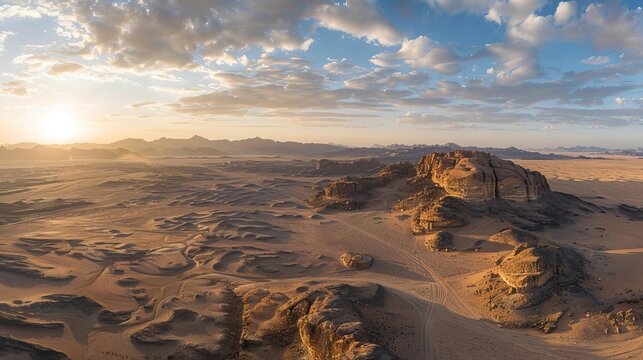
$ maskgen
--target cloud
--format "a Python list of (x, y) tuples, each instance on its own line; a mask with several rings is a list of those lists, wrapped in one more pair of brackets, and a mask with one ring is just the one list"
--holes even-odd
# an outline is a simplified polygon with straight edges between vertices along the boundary
[(554, 16), (554, 23), (557, 25), (562, 25), (568, 22), (571, 18), (575, 16), (577, 11), (576, 2), (572, 1), (568, 2), (563, 1), (558, 4)]
[(205, 1), (177, 1), (129, 0), (117, 3), (110, 1), (84, 0), (62, 0), (49, 3), (50, 11), (58, 12), (59, 33), (75, 42), (74, 46), (69, 46), (66, 52), (86, 56), (107, 55), (110, 64), (117, 67), (134, 69), (140, 71), (158, 68), (195, 69), (200, 58), (220, 64), (236, 64), (245, 60), (234, 54), (256, 46), (267, 52), (278, 50), (290, 51), (307, 50), (313, 41), (310, 26), (303, 26), (305, 21), (312, 20), (315, 25), (343, 32), (378, 44), (391, 45), (400, 43), (404, 37), (381, 15), (376, 2), (368, 0), (349, 0), (344, 3), (338, 3), (328, 0), (293, 1), (287, 0), (250, 0), (213, 2)]
[(526, 80), (535, 78), (541, 74), (535, 50), (529, 43), (520, 40), (504, 43), (488, 44), (483, 52), (496, 58), (500, 63), (498, 69), (494, 68), (493, 75), (494, 73), (499, 84), (514, 84)]
[(48, 72), (49, 75), (56, 76), (68, 73), (72, 73), (80, 71), (84, 69), (85, 68), (82, 64), (72, 63), (67, 62), (65, 63), (59, 63), (52, 65)]
[(328, 59), (329, 62), (324, 65), (323, 69), (329, 72), (330, 74), (338, 76), (351, 75), (355, 75), (361, 72), (365, 72), (365, 69), (354, 65), (345, 58), (340, 59), (342, 60), (334, 59)]
[(1, 6), (0, 7), (0, 21), (3, 21), (7, 19), (14, 18), (40, 18), (41, 16), (40, 12), (35, 8), (12, 5), (6, 4)]
[(322, 4), (313, 10), (312, 17), (319, 21), (320, 25), (329, 29), (341, 31), (352, 35), (358, 38), (365, 38), (369, 41), (378, 43), (387, 46), (399, 44), (404, 38), (401, 33), (388, 23), (380, 12), (375, 1), (371, 0), (346, 0), (345, 4), (339, 3), (332, 3)]
[(538, 9), (545, 5), (546, 1), (544, 0), (499, 0), (492, 3), (485, 18), (489, 21), (495, 22), (499, 24), (507, 22), (509, 26), (515, 26), (523, 21), (531, 15)]
[(130, 105), (130, 107), (135, 108), (140, 108), (145, 107), (151, 105), (157, 104), (157, 102), (155, 101), (140, 101)]
[(617, 105), (624, 105), (626, 103), (626, 99), (620, 97), (616, 97), (615, 100), (614, 100)]
[(634, 84), (603, 86), (589, 86), (579, 87), (579, 84), (569, 81), (555, 81), (545, 82), (526, 82), (508, 85), (496, 83), (486, 85), (479, 81), (470, 81), (466, 84), (462, 84), (452, 81), (438, 81), (438, 88), (425, 91), (424, 96), (431, 97), (457, 99), (463, 99), (492, 104), (503, 104), (508, 107), (523, 106), (530, 106), (538, 103), (554, 101), (560, 104), (588, 105), (600, 105), (604, 103), (604, 99), (613, 96), (626, 92), (642, 88), (643, 86)]
[(591, 57), (585, 59), (580, 62), (584, 64), (595, 65), (603, 65), (608, 63), (612, 60), (607, 56), (589, 56)]
[(537, 46), (548, 40), (553, 35), (552, 18), (551, 16), (539, 16), (531, 14), (522, 21), (514, 26), (508, 27), (508, 35), (510, 39), (522, 40), (533, 46)]
[(0, 53), (1, 55), (4, 50), (4, 44), (7, 38), (8, 37), (15, 34), (13, 32), (5, 31), (0, 31)]
[(597, 50), (614, 50), (623, 51), (630, 58), (643, 59), (643, 9), (639, 8), (632, 10), (619, 6), (617, 2), (610, 1), (605, 3), (595, 3), (588, 6), (580, 18), (564, 27), (561, 36), (573, 40), (589, 40)]
[(0, 94), (4, 95), (23, 96), (28, 96), (29, 93), (25, 82), (21, 81), (12, 81), (10, 82), (0, 83)]
[(404, 40), (400, 48), (397, 52), (385, 52), (377, 54), (371, 58), (371, 62), (376, 65), (384, 67), (388, 67), (395, 66), (398, 61), (402, 61), (413, 68), (428, 68), (444, 74), (454, 74), (460, 71), (459, 61), (459, 57), (450, 50), (439, 46), (436, 42), (423, 35), (411, 40)]

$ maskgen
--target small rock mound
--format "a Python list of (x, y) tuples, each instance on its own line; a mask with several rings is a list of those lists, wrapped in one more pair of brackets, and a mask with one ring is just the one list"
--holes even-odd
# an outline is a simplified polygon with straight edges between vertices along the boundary
[(352, 270), (365, 269), (371, 266), (373, 259), (370, 255), (353, 253), (351, 252), (347, 252), (341, 255), (340, 260), (345, 267)]
[(422, 158), (417, 164), (417, 175), (428, 177), (436, 184), (442, 187), (449, 195), (461, 198), (468, 201), (486, 201), (494, 199), (503, 199), (523, 202), (537, 199), (542, 193), (551, 191), (544, 176), (537, 172), (528, 170), (510, 161), (500, 159), (487, 153), (478, 151), (453, 151), (446, 153), (433, 153)]
[(532, 245), (530, 246), (536, 245), (539, 241), (538, 237), (528, 232), (521, 230), (512, 228), (508, 228), (502, 230), (497, 233), (490, 236), (489, 241), (499, 243), (508, 244), (516, 246), (522, 244)]
[(583, 260), (581, 256), (574, 251), (570, 249), (548, 244), (542, 245), (530, 246), (526, 244), (520, 244), (514, 248), (513, 252), (508, 256), (504, 258), (498, 266), (498, 274), (506, 284), (515, 289), (523, 291), (532, 290), (543, 287), (555, 278), (556, 285), (563, 285), (576, 282), (579, 279), (583, 277)]
[(424, 243), (427, 248), (432, 251), (446, 251), (453, 250), (454, 247), (453, 242), (453, 236), (451, 233), (444, 231), (440, 231), (433, 233), (426, 236)]

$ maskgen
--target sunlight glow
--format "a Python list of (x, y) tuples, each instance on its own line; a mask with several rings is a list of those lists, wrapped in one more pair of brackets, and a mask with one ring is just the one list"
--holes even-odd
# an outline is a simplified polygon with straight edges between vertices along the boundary
[(61, 142), (69, 140), (77, 133), (77, 126), (76, 121), (72, 113), (67, 109), (60, 107), (56, 107), (54, 108), (48, 109), (43, 118), (41, 124), (42, 138), (49, 142)]

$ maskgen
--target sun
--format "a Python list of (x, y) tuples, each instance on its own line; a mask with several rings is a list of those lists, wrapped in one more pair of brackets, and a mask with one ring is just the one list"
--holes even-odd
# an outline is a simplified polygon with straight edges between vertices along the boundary
[(73, 115), (69, 110), (61, 107), (57, 107), (48, 110), (42, 120), (41, 127), (42, 137), (49, 142), (63, 142), (71, 139), (76, 133), (77, 129), (77, 125)]

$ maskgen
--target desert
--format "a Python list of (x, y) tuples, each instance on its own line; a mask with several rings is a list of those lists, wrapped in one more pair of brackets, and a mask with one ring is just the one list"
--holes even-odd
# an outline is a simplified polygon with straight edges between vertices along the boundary
[(225, 156), (24, 162), (4, 161), (1, 183), (0, 308), (1, 357), (14, 358), (195, 358), (428, 359), (477, 357), (482, 358), (637, 358), (642, 356), (641, 315), (643, 311), (643, 279), (638, 270), (643, 254), (640, 243), (641, 159), (579, 160), (505, 160), (483, 152), (457, 150), (420, 157), (417, 163), (351, 159), (325, 160), (322, 173), (316, 157)]
[(0, 360), (440, 360), (643, 359), (643, 0), (0, 0)]

